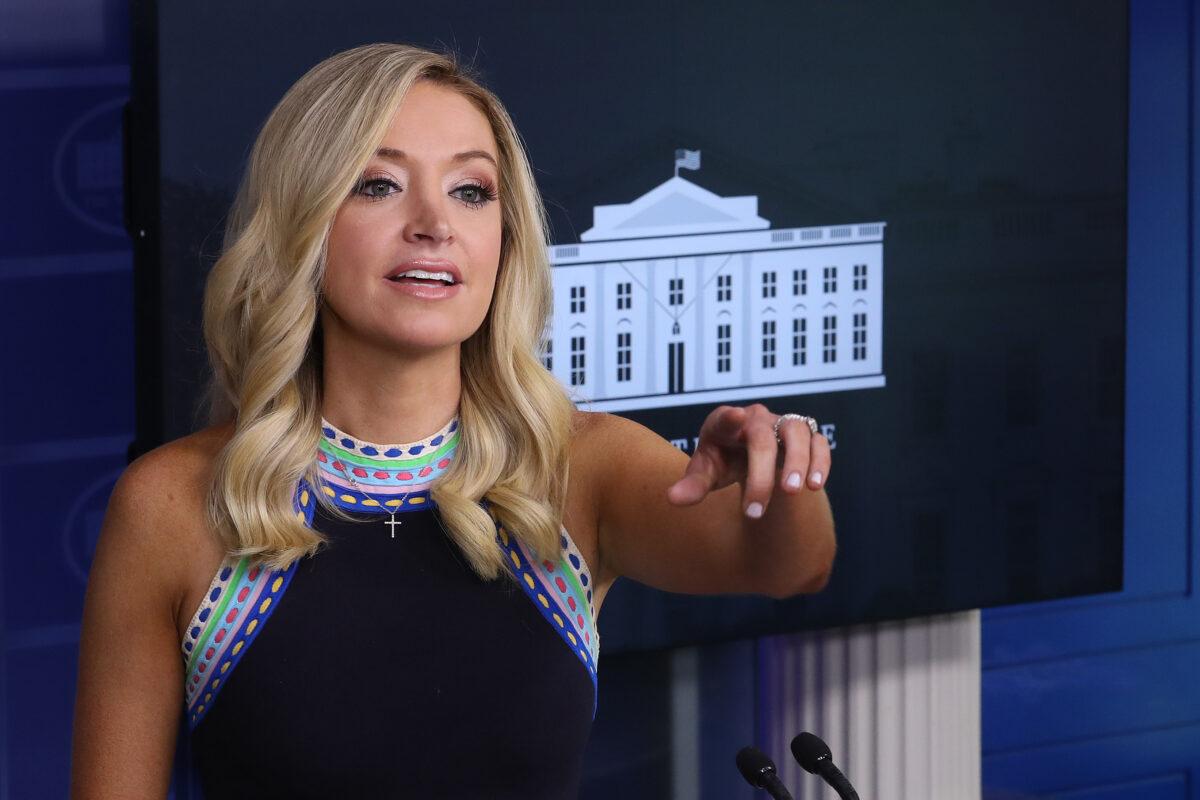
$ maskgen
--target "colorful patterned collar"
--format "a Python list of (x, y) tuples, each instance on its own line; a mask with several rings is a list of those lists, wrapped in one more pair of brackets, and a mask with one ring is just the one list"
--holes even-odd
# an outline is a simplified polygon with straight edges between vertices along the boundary
[[(429, 486), (449, 468), (459, 441), (458, 420), (456, 416), (437, 433), (416, 442), (401, 444), (378, 444), (358, 439), (337, 428), (322, 417), (322, 433), (317, 456), (321, 477), (326, 484), (323, 490), (341, 506), (354, 510), (371, 511), (398, 510), (404, 497), (403, 507), (428, 505)], [(353, 476), (357, 486), (351, 484), (347, 475)], [(368, 499), (376, 499), (378, 503), (367, 503)]]

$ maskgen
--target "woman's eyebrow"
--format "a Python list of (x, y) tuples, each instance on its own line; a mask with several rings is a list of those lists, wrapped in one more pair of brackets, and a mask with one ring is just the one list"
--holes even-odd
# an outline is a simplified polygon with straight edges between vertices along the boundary
[[(487, 152), (483, 150), (470, 150), (455, 154), (450, 160), (454, 162), (462, 162), (477, 158), (481, 158), (491, 162), (493, 166), (497, 166), (494, 158)], [(407, 157), (404, 152), (393, 148), (383, 147), (376, 151), (376, 156), (389, 160), (396, 161), (403, 161)]]

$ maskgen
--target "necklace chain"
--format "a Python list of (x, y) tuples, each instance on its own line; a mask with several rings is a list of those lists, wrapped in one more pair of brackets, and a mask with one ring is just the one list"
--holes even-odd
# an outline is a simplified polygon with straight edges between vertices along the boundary
[[(395, 509), (388, 508), (384, 502), (376, 501), (385, 512), (389, 514), (389, 520), (383, 524), (389, 526), (391, 533), (391, 538), (395, 539), (395, 528), (403, 524), (395, 519), (395, 516), (403, 506), (404, 502), (413, 491), (409, 490), (401, 498)], [(339, 471), (344, 475), (351, 486), (362, 496), (365, 501), (374, 501), (371, 497), (359, 487), (359, 483), (352, 474), (347, 471), (341, 459), (335, 457), (334, 461), (338, 466)], [(323, 425), (329, 424), (323, 420)]]
[[(389, 514), (389, 520), (383, 524), (388, 525), (391, 532), (391, 538), (395, 539), (395, 528), (404, 523), (396, 521), (395, 516), (403, 505), (408, 496), (412, 493), (411, 490), (401, 496), (400, 500), (395, 509), (388, 508), (385, 503), (379, 502), (380, 506), (385, 512)], [(366, 492), (359, 488), (359, 484), (352, 475), (347, 472), (340, 459), (336, 462), (341, 465), (340, 470), (357, 492), (367, 501), (373, 500)]]

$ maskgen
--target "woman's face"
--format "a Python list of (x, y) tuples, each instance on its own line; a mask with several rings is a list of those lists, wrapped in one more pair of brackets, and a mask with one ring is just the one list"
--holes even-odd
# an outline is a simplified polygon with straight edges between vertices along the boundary
[(453, 90), (420, 80), (411, 88), (397, 110), (381, 144), (356, 187), (337, 212), (328, 241), (322, 322), (325, 335), (361, 338), (388, 349), (416, 353), (457, 345), (477, 331), (487, 313), (495, 284), (501, 246), (501, 219), (497, 146), (488, 120), (468, 99)]

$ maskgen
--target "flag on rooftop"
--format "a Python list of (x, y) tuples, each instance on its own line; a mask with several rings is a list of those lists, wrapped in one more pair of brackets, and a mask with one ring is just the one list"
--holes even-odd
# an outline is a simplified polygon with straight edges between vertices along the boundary
[(697, 150), (675, 149), (675, 174), (677, 175), (680, 168), (692, 170), (696, 170), (700, 169), (701, 159), (701, 151)]

